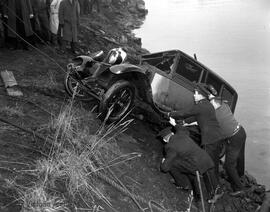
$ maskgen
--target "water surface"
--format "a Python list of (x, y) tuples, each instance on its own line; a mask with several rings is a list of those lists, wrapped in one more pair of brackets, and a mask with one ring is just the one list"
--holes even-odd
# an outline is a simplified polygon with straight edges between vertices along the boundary
[(227, 81), (238, 91), (239, 97), (235, 113), (236, 118), (243, 125), (247, 132), (246, 159), (246, 167), (247, 171), (257, 178), (258, 182), (264, 184), (270, 189), (270, 0), (158, 0), (145, 0), (146, 7), (149, 11), (144, 24), (141, 28), (135, 31), (137, 36), (142, 38), (143, 47), (152, 52), (161, 51), (171, 49), (179, 49), (191, 55), (196, 53), (198, 60), (219, 74)]

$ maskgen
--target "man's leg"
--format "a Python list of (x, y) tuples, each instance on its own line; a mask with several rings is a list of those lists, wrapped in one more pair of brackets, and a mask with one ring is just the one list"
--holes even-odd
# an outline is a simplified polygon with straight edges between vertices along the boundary
[(44, 12), (42, 12), (39, 14), (39, 18), (42, 32), (43, 36), (43, 39), (48, 42), (49, 40), (50, 42), (51, 38), (49, 26), (49, 19), (45, 10)]
[(246, 133), (243, 127), (240, 127), (243, 129), (240, 129), (239, 134), (241, 130), (242, 137), (241, 139), (243, 143), (241, 148), (237, 162), (237, 170), (240, 177), (242, 177), (245, 173), (245, 149), (246, 137)]
[(181, 170), (174, 168), (170, 171), (170, 173), (174, 179), (175, 181), (176, 186), (180, 187), (182, 189), (187, 190), (191, 190), (192, 188), (191, 182), (190, 181), (187, 175), (181, 172)]
[(71, 45), (71, 49), (72, 53), (78, 54), (79, 53), (77, 49), (77, 42), (72, 41), (70, 44)]
[(217, 176), (214, 168), (212, 168), (208, 170), (203, 174), (203, 177), (208, 194), (208, 196), (209, 198), (213, 197), (216, 191), (219, 186), (219, 183), (218, 176)]
[(238, 133), (231, 138), (228, 143), (226, 147), (225, 160), (225, 168), (230, 182), (235, 190), (241, 190), (243, 187), (241, 183), (237, 168), (238, 159), (243, 148), (244, 142), (245, 144), (245, 139), (243, 139), (246, 135), (243, 129), (241, 128)]
[(215, 169), (217, 177), (219, 174), (219, 156), (221, 149), (221, 143), (224, 141), (222, 140), (220, 141), (218, 141), (212, 144), (208, 144), (204, 146), (205, 151), (207, 152), (212, 159), (215, 165)]

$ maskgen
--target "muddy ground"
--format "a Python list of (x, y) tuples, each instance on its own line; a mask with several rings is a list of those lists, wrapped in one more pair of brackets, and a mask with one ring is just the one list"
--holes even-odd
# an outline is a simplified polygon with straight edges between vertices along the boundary
[[(23, 97), (11, 97), (7, 95), (4, 84), (0, 82), (0, 135), (0, 212), (15, 212), (21, 210), (21, 202), (18, 198), (18, 193), (8, 187), (10, 181), (15, 181), (21, 186), (28, 187), (36, 180), (30, 175), (24, 174), (24, 170), (31, 169), (31, 164), (35, 164), (36, 160), (45, 157), (43, 153), (44, 140), (30, 133), (35, 132), (46, 138), (44, 130), (52, 120), (69, 102), (70, 97), (66, 94), (63, 84), (65, 73), (65, 66), (74, 55), (70, 53), (61, 56), (53, 46), (38, 44), (37, 48), (33, 47), (28, 51), (18, 50), (0, 49), (0, 69), (12, 71), (18, 83), (18, 87), (23, 93)], [(88, 205), (82, 204), (87, 210), (80, 211), (117, 211), (121, 212), (132, 211), (186, 211), (189, 205), (188, 194), (178, 189), (170, 181), (171, 177), (167, 174), (161, 173), (159, 167), (162, 156), (163, 143), (156, 138), (157, 128), (149, 119), (140, 120), (135, 118), (128, 128), (126, 132), (119, 135), (115, 141), (122, 154), (133, 153), (138, 156), (124, 164), (112, 168), (116, 175), (120, 179), (130, 192), (139, 196), (139, 206), (124, 192), (104, 180), (100, 180), (100, 185), (113, 206), (109, 207), (102, 200), (96, 199)], [(131, 30), (135, 27), (139, 27), (145, 17), (144, 11), (138, 11), (134, 5), (128, 10), (120, 7), (103, 7), (100, 14), (95, 13), (81, 17), (80, 37), (80, 50), (83, 54), (88, 51), (93, 52), (101, 49), (107, 51), (113, 47), (124, 46), (129, 50), (129, 61), (136, 63), (139, 55), (148, 51), (141, 49), (140, 40), (134, 36)], [(213, 207), (213, 211), (254, 211), (259, 204), (248, 204), (255, 201), (245, 198), (232, 198), (226, 194), (221, 201)], [(73, 107), (82, 107), (87, 113), (91, 113), (95, 120), (92, 126), (93, 133), (99, 128), (101, 121), (96, 117), (95, 102), (75, 102)], [(136, 114), (131, 114), (130, 118), (137, 117), (145, 112), (136, 109)], [(195, 208), (200, 204), (194, 203), (190, 211), (200, 211)], [(158, 209), (156, 202), (164, 209)]]

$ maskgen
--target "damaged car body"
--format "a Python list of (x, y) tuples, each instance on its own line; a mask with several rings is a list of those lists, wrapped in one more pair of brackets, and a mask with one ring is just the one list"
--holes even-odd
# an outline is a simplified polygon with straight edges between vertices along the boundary
[(74, 96), (82, 100), (88, 100), (95, 97), (99, 102), (99, 112), (105, 116), (110, 109), (109, 120), (114, 121), (118, 120), (125, 116), (134, 106), (134, 101), (142, 102), (150, 105), (155, 111), (160, 112), (171, 110), (180, 110), (184, 108), (190, 107), (194, 104), (193, 93), (196, 83), (203, 83), (210, 84), (218, 91), (218, 96), (227, 101), (233, 112), (236, 106), (238, 95), (234, 88), (222, 78), (192, 57), (179, 50), (174, 50), (142, 55), (138, 65), (128, 64), (123, 56), (127, 56), (122, 52), (121, 47), (110, 51), (104, 59), (101, 52), (96, 53), (91, 56), (80, 56), (75, 58), (74, 62), (68, 65), (68, 71), (65, 80), (65, 87), (69, 95)]

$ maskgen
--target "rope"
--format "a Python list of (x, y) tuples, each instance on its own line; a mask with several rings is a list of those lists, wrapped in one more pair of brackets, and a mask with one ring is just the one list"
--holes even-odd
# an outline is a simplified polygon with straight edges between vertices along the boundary
[[(6, 6), (8, 5), (4, 3), (3, 6), (7, 8), (23, 25), (24, 23), (24, 21), (18, 16), (17, 15), (12, 9), (11, 10), (9, 6)], [(36, 33), (32, 30), (33, 34), (36, 36), (37, 36), (38, 39), (48, 47), (54, 52), (56, 51), (48, 45), (45, 41), (46, 40), (44, 40)], [(16, 35), (18, 34), (16, 33), (15, 33)], [(23, 38), (22, 40), (24, 41)]]
[[(35, 47), (27, 41), (25, 40), (11, 28), (6, 24), (5, 23), (3, 24), (12, 31), (25, 42), (40, 53), (44, 56), (46, 57), (57, 65), (60, 69), (62, 71), (66, 74), (67, 74), (66, 70), (58, 63), (57, 62), (56, 60), (52, 58), (48, 55), (42, 51)], [(99, 99), (99, 97), (93, 93), (90, 92), (88, 87), (83, 84), (78, 80), (76, 79), (71, 75), (68, 76), (70, 77), (77, 82), (80, 86), (81, 87), (90, 95), (95, 97), (95, 98)]]
[[(106, 176), (101, 174), (100, 172), (95, 172), (94, 174), (98, 177), (114, 187), (123, 193), (132, 198), (132, 199), (141, 211), (144, 211), (148, 209), (143, 209), (138, 202), (139, 201), (148, 205), (150, 210), (153, 211), (153, 208), (157, 209), (157, 210), (162, 212), (167, 211), (164, 207), (152, 200), (148, 201), (144, 198), (140, 196), (132, 194), (131, 194), (121, 181), (118, 179), (111, 169), (109, 169), (110, 173), (115, 177), (120, 185), (116, 183), (112, 180)], [(27, 41), (22, 37), (14, 30), (5, 23), (3, 22), (4, 25), (18, 37), (24, 42), (56, 64), (60, 69), (66, 73), (66, 70), (54, 59), (39, 49), (37, 48)], [(30, 130), (13, 123), (0, 117), (0, 121), (13, 126), (26, 132), (34, 136), (46, 141), (48, 139), (41, 135)], [(17, 98), (20, 99), (18, 100), (25, 101), (31, 103), (35, 105), (44, 111), (50, 114), (52, 114), (50, 112), (42, 108), (29, 100), (25, 100)], [(39, 39), (55, 53), (55, 50), (48, 45), (47, 44), (47, 43), (34, 32), (33, 32)], [(22, 23), (24, 23), (8, 6), (4, 4), (5, 7), (15, 15)], [(103, 38), (106, 40), (115, 44), (120, 44), (107, 38)], [(86, 29), (90, 30), (88, 26), (82, 25)], [(78, 80), (73, 78), (71, 75), (72, 79), (78, 82)], [(81, 86), (86, 87), (79, 82)]]
[(1, 96), (3, 96), (7, 97), (11, 99), (14, 99), (14, 101), (20, 101), (29, 103), (35, 106), (45, 112), (54, 117), (55, 117), (55, 115), (51, 113), (51, 112), (37, 104), (32, 101), (26, 99), (21, 97), (9, 96), (10, 95), (0, 93)]
[(9, 25), (3, 22), (4, 25), (11, 31), (15, 34), (23, 41), (33, 48), (34, 49), (36, 50), (44, 56), (56, 64), (60, 69), (66, 73), (65, 69), (54, 59), (52, 58), (48, 55), (39, 49), (34, 46), (23, 38), (10, 27), (8, 26)]

